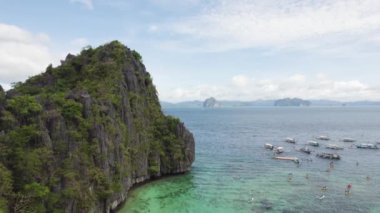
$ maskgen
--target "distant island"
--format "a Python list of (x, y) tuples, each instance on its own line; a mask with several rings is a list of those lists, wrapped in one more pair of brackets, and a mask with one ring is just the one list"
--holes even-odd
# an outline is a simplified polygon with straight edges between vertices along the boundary
[(203, 102), (203, 107), (206, 108), (216, 108), (221, 107), (221, 104), (213, 97), (211, 97), (207, 99)]
[[(307, 100), (299, 98), (283, 98), (285, 99), (267, 100), (255, 100), (249, 101), (227, 100), (215, 100), (217, 104), (216, 107), (230, 108), (237, 107), (262, 107), (285, 106), (295, 107), (302, 106), (327, 107), (343, 107), (366, 106), (380, 106), (380, 101), (354, 101), (348, 102), (329, 100)], [(213, 105), (212, 102), (213, 102), (212, 97), (202, 101), (200, 100), (186, 101), (175, 103), (167, 102), (163, 101), (161, 104), (162, 108), (203, 108), (206, 100), (208, 100), (206, 105)]]
[(281, 99), (277, 100), (274, 102), (274, 106), (306, 106), (310, 106), (312, 102), (298, 98), (284, 98), (286, 99)]
[(202, 108), (203, 106), (203, 102), (201, 101), (195, 100), (197, 101), (186, 101), (175, 103), (174, 103), (163, 101), (160, 102), (162, 108)]

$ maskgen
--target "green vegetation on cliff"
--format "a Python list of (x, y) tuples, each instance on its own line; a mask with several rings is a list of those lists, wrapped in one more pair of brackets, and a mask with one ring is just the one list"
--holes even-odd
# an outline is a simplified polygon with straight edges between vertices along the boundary
[(178, 119), (163, 115), (152, 79), (142, 63), (141, 54), (128, 49), (117, 40), (95, 49), (88, 47), (76, 56), (69, 54), (60, 66), (53, 68), (50, 64), (44, 73), (30, 78), (24, 83), (16, 83), (13, 89), (5, 93), (0, 87), (0, 211), (19, 212), (108, 212), (124, 201), (128, 189), (135, 183), (158, 176), (188, 171), (194, 159), (194, 141), (192, 135)]

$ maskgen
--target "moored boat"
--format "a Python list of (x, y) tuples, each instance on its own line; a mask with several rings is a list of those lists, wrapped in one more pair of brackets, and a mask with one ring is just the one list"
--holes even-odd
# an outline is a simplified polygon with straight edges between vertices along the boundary
[(339, 150), (343, 150), (345, 148), (336, 145), (334, 144), (330, 144), (325, 147), (329, 149)]
[(341, 141), (346, 142), (355, 142), (356, 140), (352, 138), (345, 138)]
[(300, 149), (300, 151), (306, 153), (307, 154), (311, 154), (311, 150), (309, 148), (305, 147), (304, 147)]
[(274, 149), (274, 146), (271, 144), (267, 143), (263, 146), (267, 149), (272, 150)]
[(296, 143), (296, 140), (293, 138), (288, 137), (288, 138), (285, 139), (285, 142), (292, 143)]
[(315, 156), (326, 159), (340, 160), (340, 155), (333, 153), (319, 153)]
[(308, 144), (312, 146), (318, 147), (319, 145), (319, 143), (315, 141), (308, 141)]
[(327, 141), (331, 139), (329, 137), (324, 135), (319, 135), (321, 136), (316, 137), (316, 139), (320, 140), (324, 140)]
[(296, 163), (299, 163), (299, 159), (296, 157), (274, 157), (274, 159), (281, 160), (285, 160), (292, 161)]
[(280, 154), (284, 152), (284, 151), (283, 147), (276, 147), (272, 150), (277, 154)]
[(378, 149), (378, 146), (374, 144), (358, 144), (360, 145), (356, 145), (357, 148), (366, 149)]

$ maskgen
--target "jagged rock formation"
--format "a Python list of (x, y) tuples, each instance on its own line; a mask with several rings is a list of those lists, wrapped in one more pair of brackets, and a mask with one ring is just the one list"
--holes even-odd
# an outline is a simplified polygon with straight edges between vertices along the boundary
[(219, 102), (213, 97), (211, 97), (207, 99), (203, 102), (203, 107), (206, 108), (214, 108), (219, 107), (221, 106)]
[(68, 55), (61, 65), (55, 68), (49, 66), (45, 73), (32, 77), (25, 82), (16, 84), (15, 88), (5, 93), (0, 88), (0, 211), (19, 212), (110, 212), (126, 199), (128, 190), (135, 184), (160, 176), (188, 172), (194, 159), (194, 141), (193, 136), (178, 119), (168, 116), (164, 116), (161, 110), (155, 88), (149, 75), (141, 61), (141, 56), (136, 52), (129, 49), (116, 40), (96, 49), (90, 48), (84, 49), (78, 56)]
[(285, 99), (276, 100), (274, 103), (274, 106), (309, 106), (311, 105), (310, 101), (304, 100), (297, 98), (292, 98), (294, 99), (289, 98), (285, 98)]

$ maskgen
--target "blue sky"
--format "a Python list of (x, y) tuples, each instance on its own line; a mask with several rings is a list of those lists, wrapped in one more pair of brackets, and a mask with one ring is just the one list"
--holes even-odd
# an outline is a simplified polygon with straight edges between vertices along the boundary
[(271, 99), (289, 97), (299, 97), (309, 99), (360, 100), (380, 100), (380, 0), (318, 0), (180, 0), (80, 0), (34, 1), (0, 0), (0, 84), (9, 89), (10, 82), (23, 81), (28, 77), (41, 72), (51, 62), (56, 65), (68, 52), (77, 53), (86, 45), (96, 46), (115, 39), (140, 52), (148, 70), (152, 75), (162, 100), (177, 102), (187, 100), (204, 99), (212, 95), (218, 99), (241, 100)]

